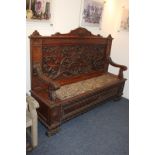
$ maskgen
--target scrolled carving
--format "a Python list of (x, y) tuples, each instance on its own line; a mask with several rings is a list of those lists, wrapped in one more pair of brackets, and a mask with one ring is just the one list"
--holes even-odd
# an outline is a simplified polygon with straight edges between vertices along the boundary
[(39, 32), (36, 30), (30, 35), (30, 39), (32, 37), (36, 37), (41, 36)]
[(70, 34), (72, 34), (82, 36), (89, 36), (93, 35), (91, 32), (84, 28), (80, 27), (76, 29), (71, 31)]
[[(69, 36), (74, 37), (72, 36), (85, 37), (83, 36), (88, 37), (88, 36), (91, 37), (92, 36), (93, 37), (97, 35), (92, 34), (91, 32), (84, 28), (80, 27), (77, 28), (73, 30), (68, 33), (64, 34), (62, 34), (58, 32), (53, 35), (50, 35), (56, 37), (67, 36), (67, 37)], [(97, 37), (102, 37), (99, 35), (98, 34)]]
[(111, 39), (113, 39), (111, 35), (112, 34), (108, 35), (107, 39), (113, 40)]
[(97, 46), (93, 45), (93, 46), (88, 45), (84, 45), (78, 46), (80, 45), (70, 46), (65, 46), (65, 45), (60, 47), (58, 46), (43, 47), (43, 72), (48, 74), (49, 77), (53, 79), (60, 79), (64, 77), (74, 76), (86, 73), (88, 73), (95, 70), (103, 70), (104, 61), (104, 57), (105, 47), (104, 45)]

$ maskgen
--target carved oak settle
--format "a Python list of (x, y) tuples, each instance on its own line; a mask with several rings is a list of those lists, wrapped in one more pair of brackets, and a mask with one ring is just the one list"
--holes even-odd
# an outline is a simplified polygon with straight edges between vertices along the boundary
[[(126, 66), (120, 65), (113, 62), (110, 57), (110, 53), (112, 41), (111, 34), (106, 38), (99, 35), (94, 35), (90, 32), (84, 28), (78, 28), (74, 30), (67, 34), (63, 34), (57, 33), (53, 35), (49, 36), (41, 36), (38, 31), (34, 31), (30, 37), (30, 41), (31, 73), (31, 95), (39, 102), (40, 106), (38, 110), (39, 118), (47, 128), (47, 134), (50, 135), (57, 132), (62, 122), (66, 121), (88, 110), (98, 104), (108, 99), (118, 99), (122, 96), (123, 92), (124, 84), (126, 79), (123, 77), (123, 73), (127, 68)], [(115, 67), (119, 67), (119, 74), (115, 75), (108, 72), (108, 68), (109, 64)]]

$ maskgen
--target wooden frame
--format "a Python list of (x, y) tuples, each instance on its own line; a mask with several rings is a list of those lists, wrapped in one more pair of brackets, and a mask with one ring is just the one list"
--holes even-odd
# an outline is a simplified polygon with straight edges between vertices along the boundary
[[(34, 31), (30, 37), (31, 73), (31, 95), (39, 102), (40, 106), (38, 110), (39, 118), (47, 128), (47, 135), (51, 135), (55, 133), (59, 130), (61, 123), (66, 121), (82, 113), (87, 111), (97, 105), (109, 99), (120, 99), (123, 93), (124, 84), (126, 79), (123, 77), (123, 73), (127, 68), (126, 66), (120, 65), (113, 62), (110, 57), (110, 53), (111, 49), (112, 39), (111, 35), (105, 38), (99, 35), (94, 35), (86, 29), (82, 28), (78, 28), (74, 30), (67, 34), (63, 34), (57, 33), (53, 35), (49, 36), (41, 36), (38, 31)], [(116, 80), (106, 84), (99, 88), (62, 100), (57, 96), (56, 91), (61, 89), (61, 87), (74, 83), (88, 79), (101, 76), (108, 75), (108, 77), (114, 78)], [(108, 72), (109, 65), (119, 68), (119, 72), (117, 76)]]
[(51, 17), (51, 0), (26, 0), (26, 17), (27, 21), (41, 21), (43, 20), (48, 21)]
[(104, 2), (100, 0), (83, 0), (81, 17), (81, 26), (87, 26), (96, 27), (100, 28), (101, 26), (102, 16), (104, 8)]

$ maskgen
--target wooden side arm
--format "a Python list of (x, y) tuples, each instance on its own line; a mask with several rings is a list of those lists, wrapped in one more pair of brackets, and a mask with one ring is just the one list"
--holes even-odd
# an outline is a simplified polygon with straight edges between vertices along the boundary
[(118, 76), (121, 80), (123, 77), (123, 71), (127, 70), (127, 67), (123, 65), (118, 64), (112, 61), (112, 60), (109, 56), (108, 60), (109, 64), (115, 67), (116, 67), (120, 68)]
[(50, 99), (54, 101), (56, 99), (56, 95), (55, 91), (60, 88), (60, 84), (54, 81), (50, 78), (43, 74), (40, 64), (34, 64), (33, 66), (36, 71), (39, 78), (41, 80), (47, 84), (48, 84), (48, 94)]

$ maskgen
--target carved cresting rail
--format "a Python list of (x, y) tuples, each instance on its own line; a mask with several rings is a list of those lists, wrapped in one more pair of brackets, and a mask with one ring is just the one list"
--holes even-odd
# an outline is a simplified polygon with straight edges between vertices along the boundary
[[(126, 79), (123, 77), (123, 73), (127, 68), (127, 67), (113, 62), (110, 57), (111, 46), (113, 38), (109, 34), (109, 36), (105, 38), (99, 35), (94, 35), (86, 29), (80, 27), (66, 34), (57, 33), (50, 36), (41, 36), (38, 31), (34, 31), (30, 37), (30, 41), (31, 79), (31, 95), (39, 102), (40, 106), (38, 110), (39, 118), (47, 128), (47, 134), (51, 135), (59, 130), (61, 123), (70, 119), (88, 110), (98, 104), (108, 99), (120, 99), (123, 93), (124, 84)], [(119, 73), (116, 75), (109, 73), (108, 70), (109, 65), (119, 68)]]

